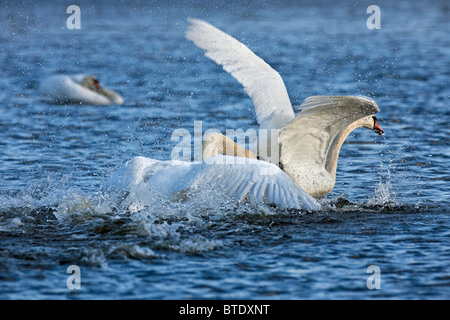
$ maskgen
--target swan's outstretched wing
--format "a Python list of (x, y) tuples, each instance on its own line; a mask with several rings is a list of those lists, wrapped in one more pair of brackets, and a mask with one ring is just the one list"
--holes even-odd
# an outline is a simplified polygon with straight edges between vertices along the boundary
[(141, 208), (154, 203), (156, 192), (168, 198), (179, 195), (194, 194), (201, 191), (212, 192), (214, 197), (226, 197), (241, 201), (253, 201), (260, 203), (274, 204), (284, 208), (290, 208), (310, 210), (320, 209), (318, 202), (299, 187), (277, 166), (263, 161), (219, 155), (209, 158), (204, 162), (159, 161), (141, 157), (134, 158), (116, 173), (108, 185), (121, 188), (130, 195), (123, 201), (127, 207), (137, 207)]
[(243, 85), (245, 90), (251, 98), (255, 106), (257, 120), (261, 128), (271, 129), (280, 128), (290, 121), (295, 117), (289, 97), (286, 88), (282, 79), (278, 72), (276, 71), (243, 44), (229, 35), (211, 25), (204, 21), (195, 19), (189, 19), (190, 24), (186, 33), (186, 38), (190, 40), (199, 47), (205, 50), (205, 56), (209, 58), (220, 65)]
[[(335, 176), (330, 168), (332, 161), (336, 162), (340, 147), (339, 142), (343, 142), (350, 131), (356, 128), (352, 124), (361, 119), (380, 111), (377, 105), (371, 98), (351, 96), (313, 96), (306, 99), (304, 103), (299, 107), (300, 111), (294, 120), (281, 129), (279, 140), (280, 146), (280, 161), (283, 165), (286, 172), (306, 190), (311, 194), (310, 190), (319, 185), (328, 184), (333, 188)], [(302, 184), (310, 183), (310, 188)]]
[(195, 177), (195, 185), (210, 188), (216, 186), (217, 190), (221, 190), (228, 196), (240, 201), (246, 200), (273, 204), (285, 208), (290, 208), (312, 210), (316, 210), (320, 207), (317, 201), (309, 195), (297, 185), (276, 165), (260, 160), (219, 155), (208, 159), (201, 165), (199, 174)]

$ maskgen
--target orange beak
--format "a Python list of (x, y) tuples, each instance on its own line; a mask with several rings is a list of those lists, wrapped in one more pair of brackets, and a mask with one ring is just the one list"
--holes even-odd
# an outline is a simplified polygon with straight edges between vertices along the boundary
[(98, 80), (94, 80), (94, 85), (97, 89), (101, 90), (102, 88), (100, 85)]
[(372, 117), (374, 118), (374, 126), (373, 131), (378, 134), (381, 135), (385, 134), (384, 133), (384, 130), (379, 126), (378, 121), (376, 117)]

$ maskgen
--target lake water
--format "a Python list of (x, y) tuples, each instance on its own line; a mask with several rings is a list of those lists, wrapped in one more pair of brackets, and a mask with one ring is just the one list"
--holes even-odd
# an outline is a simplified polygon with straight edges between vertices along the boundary
[[(67, 1), (1, 2), (0, 7), (0, 204), (0, 299), (446, 299), (450, 298), (449, 145), (450, 46), (448, 1), (377, 1), (381, 14), (381, 30), (366, 28), (368, 0), (331, 4), (326, 1), (251, 1), (236, 2), (174, 1), (141, 1), (134, 4), (76, 1), (81, 10), (81, 30), (67, 29)], [(184, 202), (160, 201), (155, 205), (133, 213), (120, 210), (103, 187), (115, 170), (137, 155), (169, 161), (175, 142), (170, 140), (174, 129), (183, 128), (193, 132), (194, 121), (202, 121), (203, 130), (214, 127), (220, 130), (258, 128), (251, 101), (237, 81), (204, 56), (202, 51), (184, 38), (188, 16), (204, 19), (240, 40), (281, 74), (295, 107), (311, 95), (365, 95), (374, 99), (382, 111), (377, 115), (386, 134), (381, 137), (365, 129), (354, 130), (341, 149), (335, 188), (322, 202), (324, 209), (318, 212), (288, 211), (260, 204), (233, 203), (201, 195)], [(52, 73), (95, 73), (103, 84), (121, 93), (126, 103), (120, 106), (49, 105), (40, 98), (39, 83)], [(80, 268), (81, 290), (69, 290), (67, 268), (73, 264)], [(367, 281), (371, 276), (381, 283), (381, 289), (368, 289)], [(370, 265), (378, 266), (378, 274), (367, 269)]]

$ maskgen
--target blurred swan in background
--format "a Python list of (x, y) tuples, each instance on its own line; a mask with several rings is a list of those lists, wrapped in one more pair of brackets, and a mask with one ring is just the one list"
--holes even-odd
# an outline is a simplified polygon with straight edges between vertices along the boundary
[(59, 103), (63, 104), (68, 103), (75, 103), (95, 105), (123, 104), (124, 100), (119, 94), (109, 89), (102, 87), (96, 77), (92, 75), (80, 74), (74, 75), (55, 75), (51, 76), (42, 82), (41, 87), (42, 94), (50, 103)]

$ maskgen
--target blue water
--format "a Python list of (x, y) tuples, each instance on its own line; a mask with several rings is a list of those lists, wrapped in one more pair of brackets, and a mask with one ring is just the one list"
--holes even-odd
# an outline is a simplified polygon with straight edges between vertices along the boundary
[[(450, 41), (448, 36), (450, 7), (447, 1), (376, 1), (381, 10), (381, 30), (369, 30), (366, 26), (368, 1), (329, 2), (325, 1), (251, 1), (236, 2), (174, 1), (143, 1), (138, 3), (98, 1), (76, 1), (81, 9), (81, 30), (66, 29), (68, 1), (4, 2), (0, 4), (0, 195), (0, 299), (446, 299), (450, 297), (449, 149)], [(114, 206), (102, 187), (117, 168), (136, 155), (168, 160), (176, 141), (171, 141), (172, 132), (179, 127), (193, 132), (194, 121), (202, 121), (203, 129), (257, 129), (252, 103), (237, 81), (204, 56), (202, 51), (183, 38), (189, 16), (204, 19), (239, 39), (281, 74), (295, 107), (308, 97), (317, 94), (370, 96), (380, 105), (379, 123), (386, 132), (382, 138), (363, 128), (353, 132), (341, 149), (335, 188), (323, 202), (324, 210), (310, 213), (287, 211), (265, 205), (212, 202), (200, 197), (184, 202), (163, 201), (138, 212), (125, 212)], [(108, 107), (47, 104), (40, 98), (39, 83), (53, 73), (95, 73), (103, 84), (123, 94), (125, 105)], [(81, 290), (68, 290), (66, 268), (72, 264), (80, 267)], [(368, 265), (380, 267), (381, 289), (367, 289)]]

